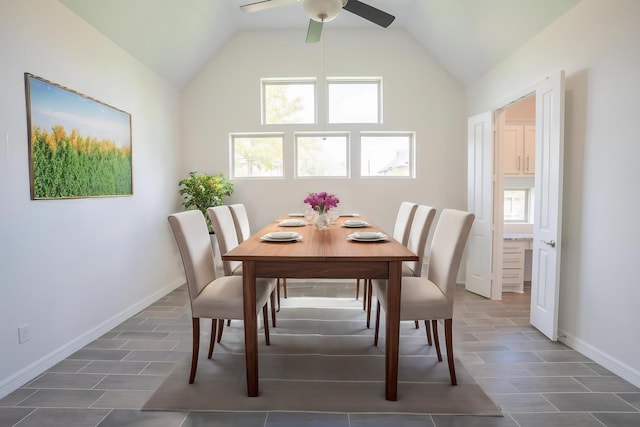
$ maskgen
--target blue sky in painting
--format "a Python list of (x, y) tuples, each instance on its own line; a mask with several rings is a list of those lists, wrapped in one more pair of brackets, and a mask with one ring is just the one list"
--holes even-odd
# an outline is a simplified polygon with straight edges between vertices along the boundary
[(126, 113), (44, 81), (29, 75), (31, 125), (50, 131), (55, 124), (63, 126), (68, 135), (72, 129), (77, 129), (83, 137), (89, 136), (109, 140), (120, 146), (131, 146), (130, 125), (130, 116)]

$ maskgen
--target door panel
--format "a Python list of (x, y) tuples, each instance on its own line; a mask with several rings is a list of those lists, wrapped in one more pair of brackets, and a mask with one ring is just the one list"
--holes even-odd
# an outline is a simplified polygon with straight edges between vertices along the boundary
[(494, 188), (493, 157), (493, 112), (487, 112), (468, 118), (468, 210), (476, 215), (466, 247), (467, 256), (466, 261), (466, 289), (488, 298), (491, 298), (492, 276), (492, 266), (493, 226), (492, 210)]
[(531, 324), (552, 340), (557, 340), (557, 323), (560, 276), (563, 156), (564, 120), (564, 71), (544, 81), (536, 89), (536, 140), (535, 149), (536, 153), (535, 190), (534, 196), (535, 200), (533, 246), (531, 300)]

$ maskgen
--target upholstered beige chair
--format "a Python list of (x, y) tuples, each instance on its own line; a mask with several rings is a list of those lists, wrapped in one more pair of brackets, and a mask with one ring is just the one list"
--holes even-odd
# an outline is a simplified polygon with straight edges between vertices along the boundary
[[(394, 225), (393, 238), (399, 242), (406, 246), (409, 237), (410, 229), (418, 204), (416, 203), (405, 201), (401, 203), (396, 216), (396, 220)], [(367, 296), (371, 296), (371, 281), (368, 279), (363, 279), (363, 310), (371, 311), (371, 299)], [(357, 279), (356, 286), (356, 300), (358, 299), (360, 291), (360, 279)], [(367, 322), (367, 327), (369, 327), (369, 322)]]
[[(238, 242), (241, 243), (252, 235), (248, 216), (244, 204), (231, 204), (229, 207), (236, 227)], [(282, 279), (282, 286), (284, 293), (284, 298), (287, 298), (287, 285), (286, 278), (278, 278), (276, 282), (276, 288), (278, 307), (278, 312), (280, 309), (280, 284)]]
[[(424, 205), (416, 205), (412, 219), (409, 224), (409, 231), (405, 245), (408, 249), (417, 254), (419, 258), (417, 261), (413, 261), (403, 262), (402, 269), (402, 276), (417, 277), (421, 276), (425, 249), (431, 227), (436, 213), (436, 209), (432, 207)], [(372, 287), (369, 287), (367, 297), (368, 301), (367, 310), (367, 327), (370, 327), (370, 321), (372, 294)], [(430, 334), (428, 330), (429, 343), (431, 343)], [(418, 325), (416, 320), (416, 327)]]
[[(428, 277), (403, 277), (401, 287), (401, 307), (400, 320), (412, 320), (419, 319), (424, 320), (428, 331), (428, 321), (431, 320), (433, 328), (435, 345), (439, 361), (442, 361), (437, 330), (437, 323), (439, 319), (444, 319), (444, 325), (447, 355), (451, 384), (457, 385), (453, 353), (452, 320), (456, 281), (463, 253), (473, 221), (475, 217), (473, 213), (450, 209), (444, 209), (441, 214), (435, 229), (431, 247)], [(377, 279), (372, 282), (378, 297), (374, 342), (377, 346), (379, 329), (381, 307), (386, 307), (387, 281)]]
[[(221, 206), (211, 207), (207, 209), (215, 234), (221, 254), (225, 254), (239, 245), (238, 234), (231, 210), (226, 204)], [(242, 262), (223, 260), (223, 269), (225, 276), (242, 276)], [(271, 302), (271, 309), (272, 325), (276, 327), (275, 295), (276, 280), (271, 280), (272, 285)], [(224, 327), (224, 322), (219, 322), (218, 341), (220, 343)]]
[[(200, 338), (200, 318), (207, 318), (212, 319), (210, 343), (209, 347), (208, 358), (212, 357), (215, 342), (216, 330), (216, 324), (225, 319), (243, 319), (243, 285), (241, 276), (228, 276), (216, 278), (214, 259), (211, 243), (204, 215), (198, 210), (190, 210), (170, 215), (168, 219), (177, 243), (182, 260), (186, 277), (191, 306), (192, 318), (192, 338), (193, 342), (191, 368), (189, 383), (193, 385), (197, 368)], [(264, 329), (266, 344), (270, 345), (268, 328), (267, 301), (272, 291), (273, 280), (265, 279), (258, 279), (256, 283), (256, 305), (258, 312), (261, 308), (264, 319)]]

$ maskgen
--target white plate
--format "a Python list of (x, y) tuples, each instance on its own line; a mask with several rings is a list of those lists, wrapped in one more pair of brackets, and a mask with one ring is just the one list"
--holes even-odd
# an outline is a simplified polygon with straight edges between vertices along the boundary
[(291, 217), (304, 217), (304, 214), (302, 213), (289, 213), (288, 216)]
[(389, 237), (385, 235), (377, 238), (368, 238), (364, 239), (362, 238), (358, 238), (352, 235), (348, 235), (348, 240), (360, 242), (376, 242), (387, 241)]
[(297, 237), (287, 238), (286, 239), (280, 238), (272, 238), (267, 235), (265, 235), (260, 238), (261, 241), (270, 242), (293, 242), (302, 241), (302, 237), (303, 236), (299, 235)]
[(277, 240), (289, 240), (299, 238), (302, 236), (299, 233), (295, 232), (271, 232), (266, 234), (262, 237), (266, 237), (270, 239)]
[(348, 220), (343, 222), (343, 227), (352, 228), (358, 228), (370, 226), (367, 222), (358, 220)]
[(292, 227), (305, 226), (306, 224), (307, 223), (303, 220), (299, 219), (289, 219), (281, 221), (280, 221), (278, 225), (281, 226), (288, 227)]
[(355, 232), (349, 235), (351, 237), (362, 240), (375, 239), (385, 238), (387, 237), (384, 233), (378, 232)]

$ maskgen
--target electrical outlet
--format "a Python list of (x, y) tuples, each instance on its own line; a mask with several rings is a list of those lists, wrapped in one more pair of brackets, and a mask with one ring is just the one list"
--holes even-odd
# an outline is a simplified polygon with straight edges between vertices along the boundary
[(30, 340), (31, 338), (30, 324), (26, 324), (19, 327), (18, 328), (18, 332), (19, 344), (22, 344)]

